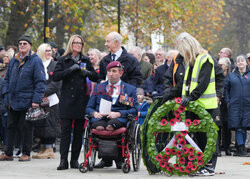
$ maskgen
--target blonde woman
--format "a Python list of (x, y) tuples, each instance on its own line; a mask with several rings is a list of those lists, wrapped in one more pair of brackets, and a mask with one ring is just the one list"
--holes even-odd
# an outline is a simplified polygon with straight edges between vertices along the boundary
[[(180, 34), (177, 38), (177, 49), (184, 58), (186, 68), (182, 90), (182, 106), (187, 106), (190, 101), (195, 101), (209, 112), (214, 119), (218, 114), (218, 108), (216, 92), (215, 75), (215, 62), (212, 58), (207, 52), (194, 37), (189, 34), (185, 32)], [(214, 172), (217, 159), (217, 156), (214, 154), (211, 161), (208, 162), (204, 167), (197, 171), (197, 175), (206, 176), (211, 176), (215, 174)], [(202, 151), (204, 151), (206, 144), (206, 133), (195, 133), (198, 144)], [(192, 119), (200, 119), (192, 113), (188, 116)], [(218, 86), (223, 87), (223, 80), (220, 80), (222, 84)]]
[[(40, 150), (37, 154), (33, 155), (32, 158), (41, 159), (54, 159), (53, 145), (55, 142), (56, 137), (58, 137), (60, 133), (60, 122), (58, 113), (59, 113), (59, 105), (55, 105), (50, 107), (50, 113), (47, 119), (46, 120), (38, 121), (40, 122), (36, 123), (34, 133), (36, 137), (40, 137), (41, 141)], [(61, 82), (56, 82), (52, 81), (52, 75), (54, 71), (56, 64), (52, 57), (52, 50), (50, 45), (46, 43), (43, 43), (38, 47), (37, 54), (42, 60), (44, 66), (46, 79), (46, 89), (43, 100), (48, 100), (48, 96), (55, 94), (59, 95), (60, 88), (61, 86)]]
[(99, 69), (99, 63), (102, 57), (102, 56), (101, 52), (97, 49), (93, 48), (94, 49), (89, 49), (88, 53), (88, 57), (89, 57), (92, 64), (94, 68), (98, 73)]
[(98, 76), (90, 61), (88, 57), (84, 55), (84, 43), (83, 38), (79, 35), (74, 35), (70, 37), (65, 53), (60, 57), (56, 65), (55, 70), (53, 76), (54, 81), (63, 81), (59, 106), (62, 128), (60, 148), (60, 156), (61, 154), (60, 164), (57, 168), (57, 170), (63, 170), (68, 169), (68, 155), (73, 121), (74, 121), (73, 136), (71, 155), (70, 167), (73, 168), (78, 169), (79, 164), (78, 161), (79, 156), (82, 145), (82, 138), (84, 123), (85, 108), (88, 102), (90, 93), (88, 92), (86, 78), (88, 77), (91, 81), (96, 82), (98, 78)]

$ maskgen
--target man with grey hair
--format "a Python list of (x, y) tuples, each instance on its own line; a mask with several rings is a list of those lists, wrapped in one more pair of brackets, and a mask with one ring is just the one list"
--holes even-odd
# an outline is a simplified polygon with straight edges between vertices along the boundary
[(152, 69), (152, 64), (148, 62), (147, 62), (144, 60), (142, 60), (142, 49), (140, 47), (136, 46), (132, 48), (129, 53), (133, 55), (138, 61), (141, 69), (142, 79), (143, 77), (143, 84), (145, 80), (151, 75)]
[(165, 62), (166, 58), (166, 54), (164, 50), (162, 49), (158, 49), (155, 53), (156, 62), (161, 62), (163, 64)]
[(164, 76), (172, 61), (179, 52), (176, 50), (169, 50), (167, 53), (165, 62), (164, 63), (164, 64), (160, 66), (156, 69), (154, 83), (154, 90), (152, 95), (155, 96), (162, 96), (164, 91), (163, 83), (164, 81)]
[(223, 57), (228, 58), (229, 58), (231, 63), (231, 70), (233, 70), (235, 68), (234, 61), (232, 58), (232, 50), (229, 48), (222, 48), (218, 54), (218, 60), (221, 58), (225, 58)]
[(100, 62), (99, 82), (101, 82), (107, 79), (106, 77), (107, 73), (106, 68), (109, 63), (113, 61), (118, 61), (123, 65), (124, 71), (124, 72), (121, 78), (123, 81), (127, 83), (137, 87), (141, 85), (142, 79), (142, 74), (141, 74), (139, 65), (137, 59), (128, 53), (127, 52), (125, 48), (121, 46), (122, 41), (122, 37), (119, 33), (115, 32), (111, 32), (106, 36), (105, 45), (106, 48), (110, 53), (104, 57), (103, 58)]

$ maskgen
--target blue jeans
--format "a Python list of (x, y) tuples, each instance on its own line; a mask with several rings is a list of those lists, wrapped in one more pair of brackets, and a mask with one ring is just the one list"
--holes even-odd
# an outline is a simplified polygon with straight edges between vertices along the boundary
[(245, 145), (246, 139), (246, 129), (236, 129), (236, 138), (237, 144), (238, 146), (243, 145)]

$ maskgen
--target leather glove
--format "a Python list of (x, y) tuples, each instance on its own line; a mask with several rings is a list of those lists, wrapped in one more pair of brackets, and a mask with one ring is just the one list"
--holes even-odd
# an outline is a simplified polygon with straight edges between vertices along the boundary
[(82, 72), (82, 74), (85, 78), (86, 76), (89, 77), (92, 75), (92, 72), (87, 70), (81, 70)]
[(77, 64), (72, 65), (69, 69), (71, 71), (69, 72), (77, 71), (75, 70), (80, 70), (80, 66)]
[(189, 104), (190, 100), (189, 98), (183, 98), (181, 104), (181, 106), (187, 106)]

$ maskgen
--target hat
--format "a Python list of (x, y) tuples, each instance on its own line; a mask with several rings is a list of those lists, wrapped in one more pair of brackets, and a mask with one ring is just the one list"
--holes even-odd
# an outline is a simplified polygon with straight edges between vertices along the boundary
[(122, 64), (118, 61), (113, 61), (109, 63), (106, 68), (107, 71), (112, 68), (116, 67), (123, 68)]
[(247, 59), (250, 58), (250, 53), (247, 53), (246, 56)]
[(32, 41), (30, 36), (25, 34), (21, 36), (18, 40), (18, 42), (22, 40), (25, 41), (26, 41), (31, 45), (32, 45)]
[(57, 48), (57, 45), (53, 42), (48, 42), (49, 45), (53, 48)]

